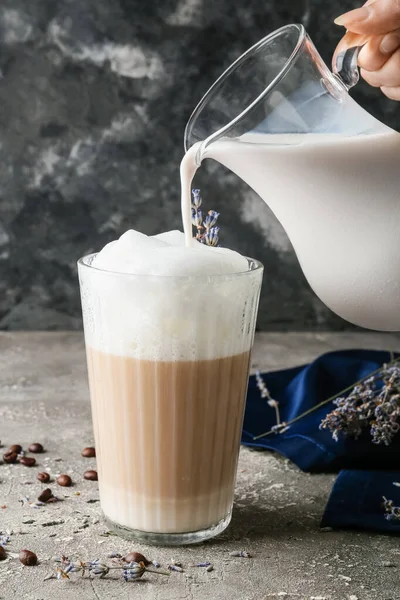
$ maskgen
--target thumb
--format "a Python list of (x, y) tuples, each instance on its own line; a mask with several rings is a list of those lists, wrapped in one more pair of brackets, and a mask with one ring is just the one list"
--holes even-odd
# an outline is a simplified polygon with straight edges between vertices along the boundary
[(354, 33), (372, 35), (383, 34), (400, 28), (400, 0), (376, 0), (359, 8), (346, 13), (334, 20), (337, 25), (343, 25), (348, 30)]

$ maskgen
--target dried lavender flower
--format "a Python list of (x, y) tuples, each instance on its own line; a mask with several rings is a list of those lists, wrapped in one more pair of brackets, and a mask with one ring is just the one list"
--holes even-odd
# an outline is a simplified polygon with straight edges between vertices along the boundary
[(165, 571), (155, 571), (147, 569), (143, 561), (138, 562), (132, 561), (126, 564), (119, 562), (121, 556), (114, 552), (113, 555), (114, 560), (111, 565), (104, 563), (97, 559), (85, 562), (81, 561), (72, 561), (67, 557), (63, 555), (54, 559), (57, 564), (57, 579), (70, 579), (70, 573), (79, 573), (83, 576), (87, 573), (91, 576), (99, 576), (99, 578), (103, 578), (108, 575), (111, 570), (119, 570), (126, 581), (133, 581), (141, 578), (146, 571), (160, 575), (170, 575)]
[(384, 497), (383, 498), (383, 505), (385, 512), (385, 519), (390, 521), (393, 520), (400, 520), (400, 508), (399, 506), (395, 506), (393, 501)]
[(206, 245), (213, 246), (217, 246), (219, 241), (219, 234), (220, 228), (216, 226), (215, 226), (206, 231), (203, 238)]
[(81, 572), (83, 577), (85, 573), (85, 563), (78, 561), (76, 562), (72, 561), (67, 564), (63, 570), (65, 574), (72, 573), (76, 573)]
[(105, 577), (109, 572), (110, 568), (105, 564), (101, 563), (99, 559), (94, 560), (96, 561), (91, 561), (87, 563), (86, 564), (87, 567), (89, 572), (93, 575), (98, 576), (101, 578)]
[(179, 572), (183, 572), (183, 568), (181, 566), (173, 564), (169, 564), (171, 565), (168, 565), (168, 569), (171, 571)]
[(236, 557), (247, 558), (251, 558), (251, 556), (249, 552), (245, 551), (233, 551), (229, 553), (229, 556)]
[(205, 219), (203, 223), (204, 229), (208, 230), (215, 226), (220, 215), (221, 214), (217, 212), (212, 210), (209, 210)]
[(279, 402), (272, 398), (263, 378), (258, 370), (256, 373), (256, 383), (260, 393), (262, 399), (266, 399), (269, 406), (275, 409), (277, 423), (272, 429), (277, 433), (283, 433), (283, 428), (285, 428), (287, 424), (282, 424), (280, 420)]
[(200, 189), (193, 189), (192, 192), (193, 199), (192, 200), (192, 204), (196, 209), (200, 207), (202, 203), (202, 200), (200, 194)]
[(4, 533), (0, 531), (0, 546), (4, 546), (9, 543), (10, 539), (10, 535), (4, 534)]
[(192, 189), (192, 204), (191, 208), (192, 212), (192, 224), (197, 229), (196, 238), (199, 242), (211, 246), (217, 246), (219, 241), (219, 227), (216, 226), (220, 213), (213, 210), (209, 210), (203, 221), (203, 212), (199, 210), (202, 204), (202, 200), (199, 189)]
[(123, 570), (123, 578), (127, 581), (136, 581), (142, 577), (146, 570), (144, 564), (142, 563), (130, 562)]
[(123, 558), (121, 554), (114, 551), (107, 554), (107, 558), (112, 558), (121, 559)]
[(374, 376), (369, 376), (354, 386), (347, 397), (340, 397), (334, 400), (336, 408), (323, 419), (320, 425), (320, 429), (329, 429), (334, 440), (338, 441), (340, 433), (351, 436), (357, 439), (365, 429), (369, 428), (373, 443), (389, 445), (400, 429), (400, 368), (399, 361), (395, 361), (392, 365), (384, 365)]
[(196, 210), (193, 207), (192, 210), (192, 225), (196, 227), (198, 230), (202, 228), (202, 222), (203, 218), (202, 215), (202, 211)]

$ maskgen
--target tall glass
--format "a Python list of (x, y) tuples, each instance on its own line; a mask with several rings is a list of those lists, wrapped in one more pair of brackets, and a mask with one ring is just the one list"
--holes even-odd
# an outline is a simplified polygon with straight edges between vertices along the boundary
[(263, 269), (261, 263), (248, 259), (248, 271), (226, 275), (180, 276), (140, 276), (103, 271), (91, 265), (95, 254), (79, 259), (78, 266), (82, 303), (92, 411), (98, 468), (101, 506), (109, 527), (123, 537), (140, 539), (149, 543), (172, 545), (194, 543), (216, 536), (228, 526), (231, 516), (238, 456), (249, 371), (250, 352), (252, 347)]

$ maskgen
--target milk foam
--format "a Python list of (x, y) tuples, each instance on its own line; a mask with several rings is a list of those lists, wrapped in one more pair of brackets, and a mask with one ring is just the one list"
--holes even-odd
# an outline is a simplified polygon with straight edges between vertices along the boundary
[(87, 344), (93, 348), (112, 354), (146, 360), (165, 361), (214, 359), (239, 354), (250, 350), (253, 338), (249, 324), (257, 307), (261, 270), (249, 271), (249, 260), (234, 251), (206, 246), (194, 240), (191, 247), (186, 247), (183, 232), (171, 231), (150, 237), (135, 231), (128, 231), (118, 240), (107, 245), (92, 261), (93, 270), (81, 267), (79, 271)]
[(171, 231), (150, 237), (134, 230), (129, 230), (116, 241), (107, 244), (96, 257), (93, 262), (93, 266), (108, 271), (138, 275), (176, 276), (187, 275), (221, 275), (244, 271), (248, 271), (248, 263), (246, 259), (236, 252), (223, 248), (211, 247), (194, 240), (191, 247), (185, 247), (185, 235), (178, 231)]

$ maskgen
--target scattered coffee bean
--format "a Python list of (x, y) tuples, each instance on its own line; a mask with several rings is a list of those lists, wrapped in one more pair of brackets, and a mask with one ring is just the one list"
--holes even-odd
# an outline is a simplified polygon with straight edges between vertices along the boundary
[(66, 474), (62, 474), (58, 476), (56, 480), (58, 484), (59, 485), (63, 487), (68, 487), (72, 485), (72, 481), (70, 476)]
[(44, 450), (42, 444), (38, 443), (34, 443), (29, 446), (29, 452), (34, 453), (42, 453)]
[(86, 471), (85, 471), (84, 475), (83, 475), (86, 480), (97, 481), (98, 479), (98, 475), (96, 470), (88, 470)]
[(17, 462), (17, 460), (18, 456), (16, 452), (12, 451), (8, 451), (3, 454), (3, 458), (4, 462), (9, 464)]
[(35, 553), (26, 549), (24, 549), (20, 551), (19, 555), (19, 559), (21, 563), (27, 566), (33, 566), (37, 564), (37, 557)]
[(52, 496), (47, 502), (47, 504), (54, 503), (55, 503), (59, 502), (59, 498), (58, 498), (54, 496)]
[(51, 489), (50, 488), (46, 488), (46, 489), (42, 491), (40, 495), (38, 497), (38, 501), (42, 502), (46, 502), (51, 498), (53, 497), (53, 494)]
[(45, 472), (39, 472), (37, 476), (37, 479), (43, 483), (47, 483), (50, 479), (50, 477), (49, 473)]
[(36, 459), (32, 457), (26, 457), (24, 456), (19, 459), (19, 461), (20, 463), (28, 467), (31, 467), (35, 465), (36, 463)]
[(22, 447), (23, 446), (15, 444), (17, 445), (11, 445), (8, 450), (8, 452), (12, 452), (18, 454), (22, 452)]
[(91, 458), (96, 456), (95, 448), (93, 447), (87, 447), (82, 450), (82, 456), (85, 457)]
[(6, 559), (6, 552), (3, 546), (0, 546), (0, 561)]
[(138, 552), (133, 551), (129, 553), (123, 558), (124, 561), (128, 563), (132, 562), (136, 562), (138, 563), (143, 562), (145, 566), (146, 566), (152, 563), (150, 561), (142, 554)]

